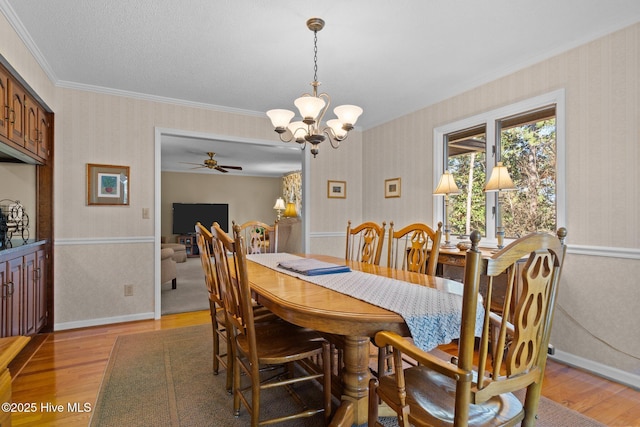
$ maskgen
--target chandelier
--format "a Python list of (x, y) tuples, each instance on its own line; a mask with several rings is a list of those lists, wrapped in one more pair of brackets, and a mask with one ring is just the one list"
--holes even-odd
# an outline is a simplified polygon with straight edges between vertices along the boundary
[(323, 29), (325, 22), (320, 18), (311, 18), (306, 22), (308, 29), (314, 32), (314, 79), (311, 85), (313, 89), (312, 94), (306, 93), (294, 101), (294, 105), (298, 108), (302, 121), (291, 121), (295, 114), (292, 110), (274, 109), (266, 112), (282, 142), (289, 142), (294, 140), (305, 148), (307, 143), (311, 144), (311, 152), (315, 158), (318, 153), (318, 145), (328, 138), (333, 149), (338, 149), (341, 141), (345, 140), (363, 111), (360, 107), (353, 105), (340, 105), (333, 110), (338, 119), (327, 120), (326, 125), (322, 123), (324, 116), (330, 105), (330, 96), (325, 93), (318, 94), (318, 87), (321, 83), (317, 80), (317, 32)]

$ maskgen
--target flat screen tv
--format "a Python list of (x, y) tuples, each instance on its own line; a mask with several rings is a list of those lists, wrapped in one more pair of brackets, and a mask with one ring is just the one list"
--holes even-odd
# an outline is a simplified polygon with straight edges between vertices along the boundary
[(173, 203), (173, 234), (191, 234), (195, 233), (194, 227), (198, 221), (209, 229), (214, 222), (218, 222), (222, 229), (228, 233), (228, 204), (194, 203)]

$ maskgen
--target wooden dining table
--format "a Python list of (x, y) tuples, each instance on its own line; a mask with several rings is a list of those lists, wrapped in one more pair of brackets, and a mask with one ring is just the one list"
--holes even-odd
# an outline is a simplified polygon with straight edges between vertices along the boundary
[[(401, 315), (358, 299), (248, 260), (247, 266), (250, 284), (256, 300), (280, 317), (296, 325), (313, 329), (332, 336), (341, 343), (343, 354), (341, 384), (337, 384), (333, 391), (341, 400), (354, 402), (355, 424), (361, 424), (367, 421), (370, 344), (370, 340), (378, 332), (383, 330), (392, 331), (405, 336), (410, 336), (409, 329)], [(307, 255), (298, 256), (313, 258), (323, 261), (340, 264), (346, 264), (352, 269), (431, 287), (448, 292), (462, 293), (462, 284), (452, 280), (357, 262), (321, 255)]]

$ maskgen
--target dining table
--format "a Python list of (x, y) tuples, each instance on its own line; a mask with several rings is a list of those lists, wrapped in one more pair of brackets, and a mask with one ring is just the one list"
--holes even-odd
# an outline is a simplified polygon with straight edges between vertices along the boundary
[[(340, 342), (342, 358), (338, 381), (333, 381), (332, 392), (343, 401), (354, 402), (354, 422), (361, 425), (367, 421), (368, 401), (368, 383), (371, 376), (369, 368), (371, 338), (379, 331), (391, 331), (407, 337), (413, 336), (406, 320), (401, 314), (347, 294), (310, 282), (311, 278), (273, 267), (280, 258), (290, 254), (247, 255), (247, 271), (250, 284), (255, 300), (283, 319), (299, 326), (313, 329), (333, 338), (331, 342)], [(452, 295), (462, 295), (463, 284), (449, 279), (380, 266), (324, 255), (306, 254), (296, 254), (296, 257), (309, 258), (332, 264), (346, 265), (352, 270), (431, 288)], [(459, 308), (461, 318), (461, 301)]]

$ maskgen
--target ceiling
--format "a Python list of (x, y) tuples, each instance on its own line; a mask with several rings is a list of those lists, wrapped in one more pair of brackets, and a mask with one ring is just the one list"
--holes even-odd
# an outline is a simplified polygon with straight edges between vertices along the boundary
[[(264, 112), (272, 108), (294, 109), (293, 100), (311, 89), (309, 84), (313, 79), (313, 33), (306, 28), (305, 21), (314, 15), (325, 19), (326, 26), (318, 35), (318, 79), (332, 99), (332, 105), (355, 104), (365, 109), (356, 126), (365, 130), (430, 105), (639, 21), (640, 2), (636, 0), (461, 0), (454, 1), (386, 0), (285, 0), (271, 1), (239, 0), (0, 0), (0, 9), (21, 36), (52, 81), (59, 86), (169, 101), (265, 117)], [(162, 170), (191, 170), (181, 162), (201, 162), (209, 151), (215, 151), (221, 164), (243, 165), (243, 174), (264, 174), (250, 167), (251, 160), (268, 159), (271, 164), (293, 162), (287, 167), (300, 168), (300, 156), (294, 145), (281, 143), (274, 132), (272, 141), (254, 141), (252, 146), (205, 136), (182, 138), (173, 135), (162, 142)], [(272, 145), (290, 148), (279, 150)], [(268, 172), (277, 175), (273, 166)]]

